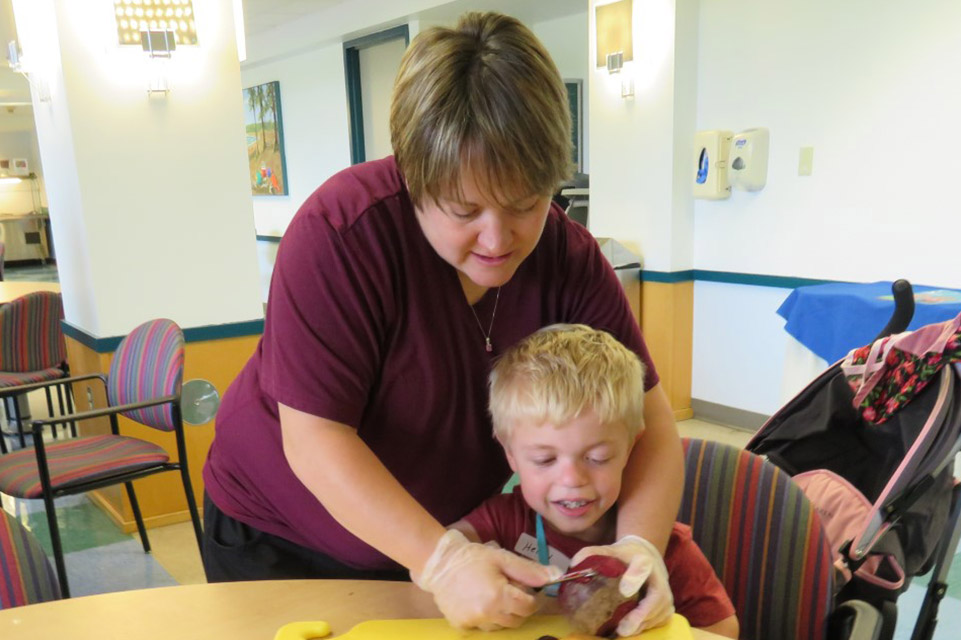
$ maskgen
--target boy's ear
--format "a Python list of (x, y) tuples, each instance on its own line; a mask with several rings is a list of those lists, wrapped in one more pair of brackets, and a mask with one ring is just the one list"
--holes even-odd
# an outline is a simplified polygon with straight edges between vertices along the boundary
[(498, 442), (499, 442), (504, 450), (507, 460), (512, 471), (516, 473), (517, 471), (517, 467), (515, 459), (512, 454), (510, 446), (506, 443), (499, 437), (497, 437)]

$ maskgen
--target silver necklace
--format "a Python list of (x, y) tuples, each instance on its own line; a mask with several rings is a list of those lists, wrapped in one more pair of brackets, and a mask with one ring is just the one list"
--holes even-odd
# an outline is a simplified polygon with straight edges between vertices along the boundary
[(494, 321), (496, 314), (497, 305), (499, 300), (500, 287), (498, 287), (494, 306), (491, 317), (490, 325), (487, 331), (485, 332), (473, 306), (469, 304), (471, 311), (474, 316), (480, 330), (484, 336), (485, 340), (485, 348), (488, 353), (492, 352), (493, 348), (491, 340), (491, 334)]

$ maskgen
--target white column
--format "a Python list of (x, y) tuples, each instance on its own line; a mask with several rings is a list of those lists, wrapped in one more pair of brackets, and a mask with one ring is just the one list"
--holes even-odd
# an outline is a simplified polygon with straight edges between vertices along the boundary
[(145, 319), (168, 316), (186, 328), (254, 320), (262, 317), (252, 203), (246, 172), (241, 86), (231, 0), (194, 0), (198, 45), (178, 47), (166, 64), (169, 94), (148, 96), (147, 88), (157, 60), (149, 60), (139, 46), (119, 46), (113, 4), (111, 0), (15, 0), (15, 14), (25, 65), (31, 72), (32, 97), (67, 321), (93, 337), (121, 336)]

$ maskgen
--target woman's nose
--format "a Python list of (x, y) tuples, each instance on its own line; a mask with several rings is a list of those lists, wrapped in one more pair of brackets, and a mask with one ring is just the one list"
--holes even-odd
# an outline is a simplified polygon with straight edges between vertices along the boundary
[(507, 252), (510, 246), (511, 231), (508, 222), (505, 218), (505, 214), (495, 211), (488, 211), (483, 214), (481, 221), (483, 225), (478, 236), (478, 244), (491, 256), (497, 256)]

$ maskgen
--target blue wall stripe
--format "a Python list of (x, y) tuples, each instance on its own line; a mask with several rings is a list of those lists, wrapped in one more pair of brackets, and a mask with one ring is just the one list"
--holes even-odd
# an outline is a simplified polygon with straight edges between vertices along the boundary
[[(185, 342), (200, 342), (220, 339), (258, 335), (263, 334), (264, 320), (257, 320), (189, 328), (183, 329)], [(114, 352), (124, 336), (102, 338), (98, 338), (75, 326), (66, 321), (61, 321), (64, 334), (86, 346), (97, 353), (109, 353)]]
[(661, 272), (657, 271), (641, 270), (640, 275), (641, 280), (647, 282), (670, 283), (674, 283), (690, 281), (694, 279), (694, 270), (689, 270), (670, 272)]
[(693, 269), (671, 272), (665, 272), (645, 270), (640, 271), (640, 279), (645, 282), (674, 283), (692, 281), (699, 281), (793, 289), (798, 287), (839, 282), (843, 281), (806, 278), (705, 270)]
[(276, 243), (280, 243), (282, 236), (268, 235), (259, 235), (259, 233), (256, 237), (257, 241), (262, 241)]

